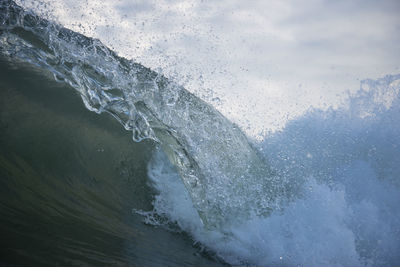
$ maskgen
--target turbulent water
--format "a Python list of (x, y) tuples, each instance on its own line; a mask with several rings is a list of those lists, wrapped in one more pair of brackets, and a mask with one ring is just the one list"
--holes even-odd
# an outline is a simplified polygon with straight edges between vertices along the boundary
[[(50, 70), (58, 80), (68, 83), (80, 93), (87, 108), (98, 113), (109, 112), (119, 120), (127, 130), (133, 131), (133, 140), (138, 141), (148, 138), (159, 142), (171, 161), (177, 168), (199, 214), (206, 227), (217, 227), (233, 218), (242, 217), (252, 209), (259, 213), (267, 213), (271, 208), (271, 200), (279, 189), (268, 166), (251, 146), (241, 131), (212, 107), (162, 76), (140, 65), (118, 57), (98, 40), (93, 40), (27, 13), (15, 6), (3, 11), (4, 31), (2, 36), (3, 53), (32, 63)], [(266, 189), (271, 192), (269, 197), (262, 196)], [(243, 197), (252, 194), (250, 200)], [(242, 196), (237, 200), (236, 195)]]
[[(347, 105), (338, 109), (325, 111), (311, 110), (301, 117), (289, 122), (283, 130), (265, 138), (262, 143), (251, 142), (241, 131), (214, 108), (167, 78), (137, 63), (119, 57), (98, 40), (89, 38), (41, 18), (9, 1), (0, 1), (0, 53), (5, 59), (16, 64), (30, 64), (47, 75), (51, 74), (57, 82), (74, 88), (80, 95), (87, 109), (99, 113), (109, 113), (131, 132), (134, 141), (157, 147), (147, 168), (149, 182), (155, 193), (150, 190), (143, 194), (149, 198), (154, 194), (151, 208), (133, 204), (135, 214), (142, 214), (146, 223), (174, 231), (183, 230), (215, 256), (214, 260), (222, 260), (229, 264), (250, 265), (341, 265), (346, 266), (369, 265), (395, 265), (399, 263), (400, 239), (400, 184), (399, 180), (400, 166), (400, 76), (387, 76), (376, 81), (369, 80), (362, 82), (359, 92), (349, 97)], [(62, 102), (63, 98), (56, 98), (53, 103)], [(134, 264), (135, 258), (131, 257), (130, 262)]]

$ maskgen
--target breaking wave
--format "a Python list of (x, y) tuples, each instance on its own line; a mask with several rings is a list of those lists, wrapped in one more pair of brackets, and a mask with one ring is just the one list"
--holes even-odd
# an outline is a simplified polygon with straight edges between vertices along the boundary
[(363, 81), (358, 93), (350, 96), (347, 105), (335, 110), (311, 110), (300, 117), (289, 122), (283, 130), (266, 137), (262, 143), (250, 141), (237, 126), (229, 121), (213, 107), (162, 75), (132, 61), (120, 57), (97, 40), (89, 38), (41, 18), (10, 1), (2, 1), (0, 5), (0, 53), (10, 60), (28, 62), (45, 70), (61, 83), (67, 83), (79, 92), (86, 107), (97, 113), (107, 112), (116, 118), (132, 135), (134, 142), (149, 138), (160, 145), (148, 167), (150, 182), (157, 192), (154, 198), (152, 211), (135, 211), (145, 216), (146, 223), (181, 229), (229, 264), (276, 265), (394, 265), (399, 263), (400, 237), (400, 192), (399, 188), (400, 158), (400, 76), (387, 76), (381, 79)]

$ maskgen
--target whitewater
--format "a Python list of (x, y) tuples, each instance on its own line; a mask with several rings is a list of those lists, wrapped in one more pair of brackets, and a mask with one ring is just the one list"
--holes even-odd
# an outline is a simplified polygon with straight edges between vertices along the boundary
[(30, 8), (23, 9), (11, 1), (1, 1), (0, 53), (11, 61), (25, 62), (44, 70), (58, 82), (68, 84), (79, 93), (86, 108), (97, 113), (110, 113), (127, 130), (132, 132), (133, 141), (153, 140), (157, 147), (147, 167), (148, 182), (154, 190), (152, 210), (135, 210), (131, 211), (142, 215), (145, 223), (174, 232), (185, 232), (202, 248), (210, 251), (227, 264), (242, 266), (394, 266), (400, 264), (400, 148), (400, 74), (383, 75), (377, 79), (363, 79), (357, 89), (342, 95), (340, 100), (331, 105), (301, 107), (293, 115), (282, 114), (287, 120), (277, 122), (274, 129), (266, 127), (271, 117), (260, 123), (260, 115), (254, 120), (248, 117), (251, 112), (237, 113), (245, 108), (252, 109), (252, 92), (247, 95), (249, 103), (239, 105), (236, 110), (226, 93), (211, 93), (204, 88), (205, 96), (198, 93), (204, 77), (192, 83), (184, 83), (179, 77), (151, 69), (134, 60), (119, 56), (119, 51), (108, 48), (101, 40), (65, 28), (44, 15), (42, 5), (40, 17)]

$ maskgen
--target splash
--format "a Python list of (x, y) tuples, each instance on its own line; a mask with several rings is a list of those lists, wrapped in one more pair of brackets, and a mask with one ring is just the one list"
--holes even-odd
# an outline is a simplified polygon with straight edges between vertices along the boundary
[(251, 143), (236, 125), (229, 121), (211, 106), (160, 74), (132, 61), (120, 57), (97, 40), (86, 37), (41, 18), (9, 1), (2, 1), (0, 5), (0, 53), (6, 58), (30, 63), (51, 74), (57, 81), (71, 85), (81, 95), (86, 108), (98, 113), (107, 112), (116, 118), (132, 135), (135, 141), (151, 139), (162, 147), (155, 155), (148, 168), (148, 175), (156, 192), (153, 211), (143, 213), (148, 223), (162, 225), (172, 224), (187, 232), (198, 242), (211, 249), (228, 263), (242, 265), (352, 265), (395, 265), (399, 263), (400, 237), (399, 182), (400, 108), (400, 76), (387, 76), (376, 81), (368, 80), (364, 81), (359, 92), (349, 97), (347, 105), (337, 109), (319, 110), (315, 109), (289, 122), (283, 130), (266, 137), (261, 144)]
[(201, 100), (180, 86), (170, 81), (163, 76), (141, 65), (118, 56), (96, 39), (89, 38), (41, 18), (29, 11), (25, 11), (11, 1), (3, 1), (1, 7), (1, 53), (9, 58), (33, 64), (51, 73), (57, 81), (69, 84), (79, 92), (85, 105), (88, 109), (97, 113), (108, 112), (113, 116), (128, 130), (133, 132), (133, 140), (138, 142), (144, 139), (151, 139), (160, 144), (170, 161), (177, 169), (198, 213), (206, 227), (219, 229), (238, 218), (244, 218), (253, 212), (259, 214), (267, 214), (275, 208), (277, 196), (285, 193), (284, 185), (273, 172), (263, 157), (254, 149), (240, 129), (210, 105)]
[(349, 97), (347, 104), (336, 110), (332, 109), (325, 111), (314, 109), (287, 124), (284, 130), (267, 137), (258, 147), (269, 158), (272, 165), (291, 185), (292, 200), (273, 212), (270, 216), (260, 216), (255, 214), (233, 226), (228, 226), (222, 231), (210, 231), (202, 227), (186, 195), (178, 192), (181, 185), (176, 173), (161, 152), (157, 153), (148, 167), (149, 176), (158, 193), (154, 201), (154, 212), (193, 235), (194, 239), (206, 245), (228, 262), (235, 265), (282, 266), (394, 266), (400, 262), (398, 253), (400, 246), (400, 208), (398, 204), (400, 200), (400, 156), (399, 152), (400, 140), (400, 75), (394, 75), (375, 80), (363, 80), (359, 91)]

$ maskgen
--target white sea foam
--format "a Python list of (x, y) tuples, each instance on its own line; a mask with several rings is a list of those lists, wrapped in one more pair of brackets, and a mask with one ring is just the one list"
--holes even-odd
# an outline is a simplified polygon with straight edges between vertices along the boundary
[[(267, 157), (282, 183), (289, 192), (283, 195), (279, 206), (269, 214), (261, 214), (251, 210), (244, 217), (223, 218), (217, 222), (225, 224), (217, 227), (208, 227), (202, 224), (199, 214), (193, 207), (189, 190), (196, 187), (184, 186), (180, 177), (162, 153), (158, 151), (149, 167), (149, 176), (156, 191), (153, 212), (143, 213), (150, 224), (165, 224), (165, 220), (172, 222), (192, 236), (195, 242), (199, 242), (211, 249), (228, 262), (233, 264), (278, 265), (320, 265), (343, 266), (368, 265), (398, 265), (400, 246), (400, 189), (400, 127), (399, 76), (389, 76), (375, 81), (364, 81), (361, 91), (349, 97), (347, 105), (322, 109), (311, 109), (303, 115), (306, 105), (300, 109), (276, 104), (270, 114), (280, 113), (280, 106), (284, 115), (292, 110), (300, 112), (286, 120), (284, 129), (264, 137), (264, 142), (252, 144)], [(189, 133), (190, 152), (195, 153), (202, 169), (208, 171), (211, 184), (205, 183), (207, 200), (217, 200), (214, 211), (221, 207), (230, 208), (229, 203), (234, 201), (233, 212), (243, 197), (245, 204), (254, 203), (272, 193), (264, 186), (258, 186), (255, 176), (247, 183), (249, 177), (237, 175), (232, 188), (239, 191), (228, 190), (229, 194), (220, 194), (224, 184), (229, 182), (227, 171), (222, 182), (218, 181), (218, 175), (213, 172), (226, 151), (233, 153), (241, 151), (219, 149), (211, 145), (197, 152), (203, 136), (213, 140), (213, 130), (199, 132), (195, 123), (188, 127), (186, 119), (179, 116), (186, 114), (170, 106), (168, 100), (166, 105), (158, 110), (158, 118), (165, 116), (172, 120), (165, 124), (179, 129), (182, 134), (175, 139), (179, 141)], [(104, 73), (105, 81), (117, 88), (124, 88), (129, 96), (132, 86), (124, 83), (133, 77), (115, 68), (114, 60), (103, 62), (104, 57), (92, 52), (93, 50), (78, 49), (73, 62), (77, 66), (71, 71), (65, 65), (66, 76), (73, 75), (86, 78), (98, 73)], [(256, 119), (239, 109), (259, 110), (259, 105), (267, 105), (263, 98), (254, 109), (250, 105), (255, 95), (246, 91), (238, 108), (230, 116), (249, 122), (249, 132), (263, 124), (258, 114)], [(87, 88), (96, 101), (101, 96), (109, 102), (113, 101), (100, 86), (97, 94), (93, 90), (96, 80), (87, 78)], [(154, 91), (159, 98), (153, 80), (141, 77), (150, 84), (142, 90), (146, 94), (145, 103), (160, 104), (150, 93)], [(61, 38), (66, 48), (59, 49), (64, 58), (69, 56), (71, 43)], [(220, 159), (204, 156), (210, 147), (214, 148)], [(297, 94), (290, 93), (282, 103), (299, 103), (293, 96)], [(94, 66), (95, 72), (79, 61), (83, 58)], [(237, 194), (246, 184), (250, 184), (243, 195)], [(229, 103), (224, 102), (221, 110), (230, 110)], [(109, 79), (107, 75), (112, 72), (120, 79)], [(92, 40), (96, 48), (103, 48), (99, 41)], [(170, 92), (179, 87), (162, 87)], [(257, 196), (251, 195), (251, 188), (257, 189)], [(79, 76), (79, 69), (87, 71), (86, 75)], [(214, 76), (206, 81), (212, 85), (215, 81)], [(53, 42), (58, 34), (45, 39)], [(142, 71), (158, 77), (156, 73), (141, 69)], [(219, 214), (215, 213), (206, 214), (211, 219)], [(83, 88), (80, 83), (71, 84), (79, 89)], [(106, 106), (120, 110), (121, 106), (115, 105)], [(53, 61), (43, 60), (44, 64), (51, 65)], [(220, 145), (222, 138), (211, 144)], [(207, 168), (207, 164), (214, 164), (214, 169)], [(197, 201), (201, 202), (199, 195), (194, 194)], [(24, 48), (25, 40), (17, 49)], [(27, 53), (27, 58), (38, 55)], [(131, 111), (126, 106), (122, 113)], [(167, 110), (172, 110), (172, 116), (168, 116)], [(222, 170), (231, 170), (227, 164)], [(207, 208), (207, 204), (201, 203), (200, 207)], [(106, 55), (113, 56), (105, 48)], [(183, 161), (182, 167), (190, 166)], [(15, 45), (10, 37), (10, 46)], [(26, 52), (35, 51), (27, 47)], [(224, 127), (233, 126), (227, 122)], [(201, 107), (209, 107), (201, 102)], [(247, 164), (240, 159), (239, 164)], [(324, 95), (323, 89), (318, 94)], [(187, 67), (183, 63), (180, 68)]]
[[(178, 176), (161, 152), (157, 153), (149, 167), (149, 176), (158, 193), (154, 202), (154, 211), (164, 217), (192, 235), (195, 240), (200, 242), (214, 251), (229, 263), (236, 264), (307, 266), (393, 266), (400, 262), (400, 210), (400, 169), (400, 122), (398, 77), (389, 76), (377, 81), (365, 81), (360, 91), (349, 100), (349, 105), (338, 110), (323, 111), (315, 110), (290, 123), (282, 132), (268, 138), (260, 146), (273, 163), (274, 167), (279, 168), (284, 177), (292, 182), (294, 198), (281, 210), (273, 212), (270, 216), (254, 216), (239, 224), (232, 223), (221, 231), (209, 231), (203, 227)], [(391, 105), (387, 105), (389, 97)], [(370, 116), (365, 116), (367, 110)]]

